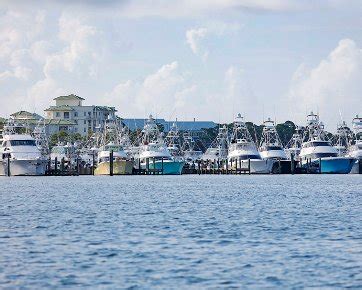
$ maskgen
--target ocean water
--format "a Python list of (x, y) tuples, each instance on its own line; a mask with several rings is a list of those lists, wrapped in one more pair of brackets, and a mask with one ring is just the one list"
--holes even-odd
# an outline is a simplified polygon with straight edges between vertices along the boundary
[(274, 288), (362, 288), (362, 176), (355, 175), (217, 176), (125, 176), (103, 177), (0, 177), (0, 288), (124, 288), (144, 289), (149, 288)]

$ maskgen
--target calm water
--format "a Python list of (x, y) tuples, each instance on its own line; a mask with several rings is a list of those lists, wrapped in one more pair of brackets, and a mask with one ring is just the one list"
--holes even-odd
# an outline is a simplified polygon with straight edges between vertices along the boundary
[(352, 175), (337, 176), (325, 175), (308, 176), (175, 176), (71, 177), (0, 178), (0, 288), (27, 286), (33, 288), (59, 287), (110, 288), (120, 287), (147, 288), (224, 288), (235, 287), (250, 288), (351, 287), (362, 288), (362, 176)]

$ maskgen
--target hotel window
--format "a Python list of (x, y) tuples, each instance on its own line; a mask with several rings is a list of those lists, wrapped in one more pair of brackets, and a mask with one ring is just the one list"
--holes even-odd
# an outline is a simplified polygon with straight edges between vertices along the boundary
[(78, 117), (78, 112), (74, 112), (74, 117)]
[(84, 134), (86, 132), (86, 128), (84, 128)]
[(69, 119), (69, 112), (64, 112), (64, 119)]
[(86, 112), (84, 112), (84, 116), (86, 116)]
[(84, 120), (84, 125), (86, 125), (86, 120)]

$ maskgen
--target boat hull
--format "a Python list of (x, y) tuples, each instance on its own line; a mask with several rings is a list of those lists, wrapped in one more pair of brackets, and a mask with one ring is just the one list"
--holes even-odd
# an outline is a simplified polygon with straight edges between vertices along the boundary
[(329, 173), (346, 174), (350, 173), (351, 170), (354, 163), (355, 163), (355, 159), (351, 158), (327, 158), (321, 160), (321, 165), (322, 165), (321, 169), (321, 173)]
[(359, 160), (356, 160), (352, 167), (351, 171), (349, 172), (352, 174), (362, 174), (362, 159), (357, 159)]
[[(164, 161), (163, 164), (163, 174), (166, 175), (181, 175), (185, 162), (175, 161)], [(149, 164), (149, 169), (153, 169), (162, 170), (162, 162), (158, 160), (154, 163), (151, 160)], [(141, 165), (142, 169), (146, 169), (146, 164), (143, 164)]]
[[(335, 174), (346, 174), (350, 173), (352, 168), (355, 163), (356, 160), (354, 158), (342, 157), (327, 157), (325, 158), (321, 158), (321, 169), (319, 169), (319, 159), (312, 160), (311, 164), (313, 169), (312, 171), (320, 171), (320, 173)], [(307, 168), (307, 166), (306, 162), (302, 165)]]
[[(133, 170), (133, 163), (132, 161), (124, 160), (120, 160), (118, 161), (114, 161), (113, 164), (113, 175), (128, 175), (132, 174)], [(101, 162), (96, 168), (94, 172), (94, 175), (110, 175), (110, 162), (108, 161), (104, 161), (106, 162)]]
[[(257, 159), (251, 159), (250, 162), (250, 173), (253, 174), (271, 174), (274, 162), (274, 161), (270, 159), (265, 160)], [(240, 166), (240, 161), (238, 161), (237, 168), (243, 170), (248, 170), (249, 168), (249, 160), (241, 160), (241, 164)], [(235, 162), (234, 160), (232, 167), (235, 171), (236, 167), (236, 166)]]
[[(12, 160), (14, 159), (10, 160), (10, 175), (13, 176), (34, 176), (45, 175), (46, 168), (47, 162), (46, 160)], [(3, 164), (1, 173), (5, 176), (8, 171), (8, 168), (7, 161), (3, 160), (2, 164)]]

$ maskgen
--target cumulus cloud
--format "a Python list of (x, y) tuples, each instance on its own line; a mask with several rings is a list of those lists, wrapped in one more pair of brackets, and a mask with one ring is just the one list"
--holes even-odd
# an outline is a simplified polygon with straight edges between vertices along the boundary
[[(60, 48), (57, 50), (52, 49), (50, 43), (46, 41), (40, 41), (33, 43), (30, 49), (31, 55), (38, 61), (43, 64), (43, 78), (39, 80), (27, 90), (28, 99), (30, 103), (35, 103), (39, 106), (44, 107), (48, 106), (50, 98), (60, 93), (67, 93), (75, 91), (78, 88), (69, 86), (74, 80), (84, 81), (92, 77), (96, 74), (94, 65), (97, 61), (97, 46), (94, 39), (97, 33), (96, 28), (90, 25), (85, 24), (83, 19), (68, 13), (62, 13), (59, 19), (58, 24), (59, 31), (57, 36), (57, 40), (60, 44)], [(68, 85), (69, 91), (65, 90)]]
[(226, 70), (224, 79), (225, 85), (225, 97), (227, 101), (228, 105), (232, 110), (232, 116), (238, 113), (242, 113), (246, 117), (254, 116), (258, 113), (256, 111), (258, 107), (258, 98), (254, 93), (247, 79), (245, 70), (239, 67), (235, 66), (231, 66)]
[(214, 21), (206, 23), (206, 27), (192, 28), (187, 30), (185, 34), (186, 38), (186, 41), (190, 47), (191, 50), (195, 55), (199, 55), (205, 62), (208, 57), (209, 51), (204, 41), (208, 37), (214, 35), (219, 37), (223, 36), (227, 34), (233, 34), (239, 31), (242, 26), (238, 23), (230, 23), (218, 21)]
[(337, 122), (340, 109), (345, 117), (349, 119), (355, 114), (360, 113), (361, 107), (362, 83), (361, 84), (362, 66), (362, 51), (352, 39), (342, 39), (338, 44), (325, 59), (321, 60), (317, 67), (309, 68), (304, 64), (300, 65), (294, 74), (291, 83), (289, 94), (291, 101), (299, 106), (299, 112), (305, 112), (305, 109), (312, 110), (319, 110), (323, 119), (329, 123), (334, 124)]
[(186, 40), (190, 47), (193, 53), (197, 55), (201, 55), (205, 61), (208, 55), (208, 51), (205, 49), (201, 47), (201, 40), (205, 38), (208, 32), (206, 28), (194, 28), (186, 31)]
[(230, 121), (237, 112), (250, 116), (254, 115), (257, 104), (257, 99), (250, 88), (246, 76), (246, 72), (242, 69), (236, 66), (229, 67), (221, 77), (221, 86), (215, 87), (212, 80), (206, 83), (200, 83), (195, 80), (193, 75), (186, 72), (181, 69), (177, 61), (164, 65), (156, 71), (145, 77), (143, 81), (139, 82), (132, 80), (123, 81), (118, 84), (107, 94), (106, 101), (115, 104), (119, 108), (124, 108), (123, 113), (124, 117), (146, 116), (150, 113), (157, 114), (161, 114), (166, 117), (179, 117), (209, 119), (214, 119), (219, 118), (219, 121)]
[(137, 82), (129, 80), (120, 83), (115, 86), (111, 92), (107, 94), (107, 99), (126, 109), (133, 115), (147, 115), (151, 112), (155, 113), (159, 113), (162, 111), (171, 111), (183, 104), (183, 92), (188, 83), (179, 68), (178, 62), (174, 61), (161, 67), (156, 71), (146, 76), (142, 82)]

